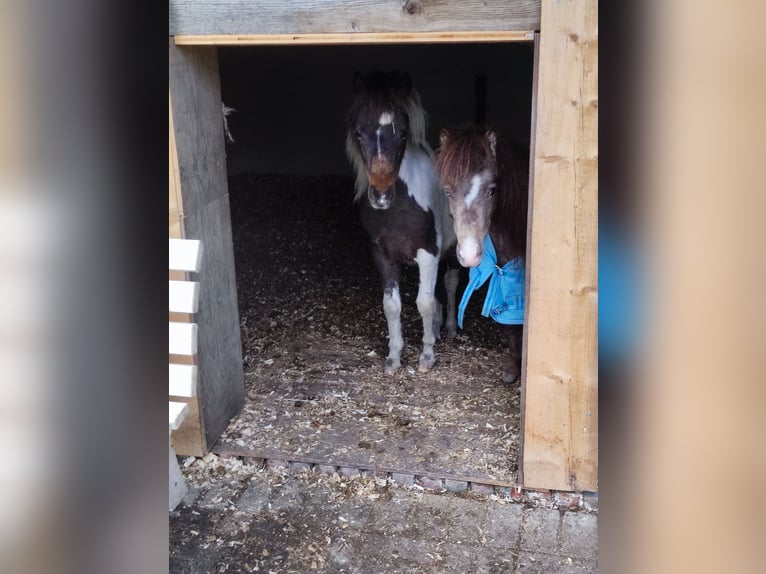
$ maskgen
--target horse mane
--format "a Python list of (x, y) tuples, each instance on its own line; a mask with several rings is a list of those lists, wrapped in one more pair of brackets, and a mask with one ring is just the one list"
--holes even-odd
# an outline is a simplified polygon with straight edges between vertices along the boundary
[(525, 146), (507, 141), (496, 133), (496, 153), (493, 152), (486, 134), (492, 128), (473, 125), (449, 129), (448, 139), (435, 152), (436, 167), (440, 175), (441, 184), (447, 187), (454, 187), (458, 182), (486, 169), (494, 170), (497, 174), (497, 205), (493, 212), (490, 228), (494, 235), (498, 235), (508, 242), (508, 246), (514, 257), (518, 255), (524, 256), (526, 250), (528, 190), (529, 172), (529, 153)]
[(426, 139), (427, 115), (422, 105), (419, 93), (412, 85), (408, 74), (400, 72), (385, 73), (376, 71), (369, 74), (364, 78), (359, 74), (355, 77), (356, 93), (347, 117), (347, 128), (345, 144), (346, 155), (352, 164), (356, 175), (355, 186), (356, 191), (354, 201), (358, 201), (367, 191), (368, 183), (365, 165), (354, 136), (355, 123), (361, 109), (366, 106), (373, 106), (377, 114), (388, 111), (393, 104), (405, 108), (409, 121), (409, 134), (408, 143), (421, 147), (432, 157), (433, 151)]
[(496, 158), (485, 135), (486, 130), (477, 126), (469, 126), (460, 128), (449, 129), (449, 136), (445, 144), (441, 145), (436, 152), (436, 165), (443, 187), (453, 188), (462, 180), (485, 169), (497, 170)]

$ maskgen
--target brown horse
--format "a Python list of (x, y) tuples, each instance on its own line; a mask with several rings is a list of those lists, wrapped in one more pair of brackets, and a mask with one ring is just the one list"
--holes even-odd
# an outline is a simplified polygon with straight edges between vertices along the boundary
[[(503, 140), (490, 128), (471, 126), (440, 131), (440, 147), (436, 153), (436, 165), (441, 186), (448, 198), (457, 238), (457, 259), (463, 267), (477, 268), (482, 264), (502, 274), (504, 267), (518, 265), (522, 278), (526, 247), (529, 164), (529, 153), (526, 147)], [(511, 319), (501, 313), (490, 315), (498, 322), (508, 324), (511, 354), (509, 366), (503, 376), (503, 381), (514, 382), (520, 374), (522, 322), (518, 317), (523, 316), (523, 298), (520, 311)], [(485, 250), (487, 234), (494, 249), (493, 260), (487, 264)]]

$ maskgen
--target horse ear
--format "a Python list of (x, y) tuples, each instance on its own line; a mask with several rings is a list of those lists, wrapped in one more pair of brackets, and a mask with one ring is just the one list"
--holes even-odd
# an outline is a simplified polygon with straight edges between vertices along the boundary
[(353, 93), (355, 94), (359, 93), (362, 89), (364, 85), (364, 79), (363, 75), (360, 71), (356, 71), (354, 74), (352, 83), (353, 87)]
[(449, 136), (449, 132), (445, 129), (441, 129), (439, 137), (440, 141), (440, 145), (445, 145), (447, 141)]
[(492, 154), (496, 156), (496, 135), (494, 131), (490, 129), (486, 131), (486, 137), (489, 143)]

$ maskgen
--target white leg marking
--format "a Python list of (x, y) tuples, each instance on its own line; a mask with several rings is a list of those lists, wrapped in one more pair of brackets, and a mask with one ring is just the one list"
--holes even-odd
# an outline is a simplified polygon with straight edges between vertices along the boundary
[(435, 360), (433, 348), (435, 337), (433, 328), (434, 320), (434, 313), (436, 309), (435, 292), (435, 285), (438, 272), (439, 257), (430, 254), (423, 249), (419, 249), (415, 259), (419, 268), (419, 287), (416, 301), (418, 309), (422, 318), (423, 328), (423, 348), (419, 362), (419, 371), (426, 371), (433, 367)]
[(383, 306), (388, 325), (389, 337), (389, 354), (386, 363), (385, 372), (389, 374), (393, 373), (400, 365), (400, 353), (403, 346), (403, 341), (401, 331), (401, 322), (400, 318), (401, 310), (401, 302), (399, 288), (397, 286), (392, 289), (391, 295), (384, 291), (383, 302)]
[(470, 208), (472, 204), (478, 196), (481, 188), (482, 182), (482, 178), (478, 175), (474, 175), (471, 180), (471, 187), (468, 193), (465, 198), (465, 204), (466, 208)]

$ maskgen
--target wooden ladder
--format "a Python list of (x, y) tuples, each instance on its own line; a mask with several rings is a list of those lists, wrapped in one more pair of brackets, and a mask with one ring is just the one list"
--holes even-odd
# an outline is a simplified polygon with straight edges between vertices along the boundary
[(189, 273), (199, 273), (201, 261), (201, 244), (200, 240), (169, 239), (169, 269), (175, 278), (169, 280), (169, 312), (173, 314), (169, 323), (169, 395), (169, 511), (174, 510), (186, 494), (187, 488), (172, 445), (172, 432), (180, 427), (188, 411), (188, 404), (180, 399), (190, 399), (196, 394), (198, 371), (196, 362), (198, 325), (192, 321), (192, 315), (197, 314), (199, 299), (199, 282), (189, 280)]

